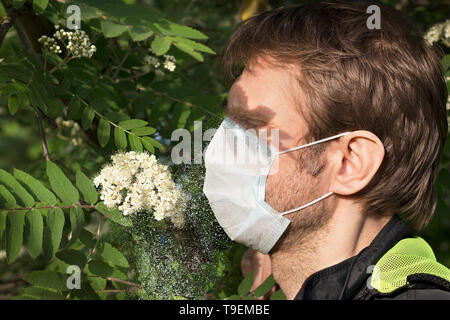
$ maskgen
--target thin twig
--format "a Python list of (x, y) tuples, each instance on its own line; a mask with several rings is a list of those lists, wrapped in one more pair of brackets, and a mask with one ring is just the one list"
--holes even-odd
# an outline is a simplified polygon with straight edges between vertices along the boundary
[(118, 282), (129, 285), (130, 286), (136, 287), (140, 289), (141, 289), (143, 288), (139, 285), (135, 283), (131, 282), (116, 278), (115, 278), (110, 277), (106, 278), (106, 280)]
[(102, 214), (100, 214), (99, 226), (98, 227), (96, 235), (96, 242), (93, 248), (90, 250), (86, 261), (88, 262), (90, 258), (94, 252), (98, 245), (101, 231), (103, 223), (103, 218), (104, 218)]
[(118, 74), (127, 58), (130, 52), (130, 50), (127, 50), (127, 51), (122, 59), (119, 64), (118, 67), (114, 73), (112, 77), (113, 80), (117, 78)]
[(59, 69), (65, 64), (67, 63), (75, 57), (68, 55), (60, 62), (60, 63), (55, 66), (50, 70), (49, 69), (49, 73), (52, 73)]
[(43, 151), (43, 155), (46, 161), (51, 161), (46, 141), (45, 134), (42, 124), (42, 119), (41, 117), (40, 110), (36, 110), (36, 115), (39, 132), (40, 137)]
[(96, 206), (94, 205), (85, 205), (77, 203), (78, 204), (59, 206), (47, 206), (35, 207), (21, 208), (23, 207), (15, 208), (0, 208), (0, 211), (12, 211), (27, 210), (46, 209), (50, 209), (59, 208), (63, 209), (79, 207), (78, 208), (92, 209), (96, 209)]

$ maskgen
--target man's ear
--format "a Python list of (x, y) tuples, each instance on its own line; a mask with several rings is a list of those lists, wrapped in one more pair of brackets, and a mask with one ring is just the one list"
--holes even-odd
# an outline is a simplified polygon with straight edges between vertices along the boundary
[(351, 195), (363, 189), (371, 180), (379, 168), (384, 158), (385, 150), (382, 142), (376, 135), (368, 131), (362, 130), (358, 130), (350, 133), (342, 137), (330, 146), (329, 161), (331, 173), (330, 191), (342, 195)]

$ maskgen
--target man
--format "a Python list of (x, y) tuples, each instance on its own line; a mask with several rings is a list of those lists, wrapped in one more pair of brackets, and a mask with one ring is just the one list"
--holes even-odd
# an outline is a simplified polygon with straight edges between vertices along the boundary
[[(219, 222), (231, 238), (257, 250), (246, 253), (247, 261), (257, 261), (257, 273), (266, 275), (271, 272), (288, 299), (450, 299), (450, 270), (435, 261), (430, 246), (396, 215), (403, 213), (416, 229), (426, 226), (434, 212), (436, 199), (433, 187), (448, 129), (445, 106), (447, 95), (438, 52), (417, 35), (398, 12), (379, 3), (381, 28), (369, 28), (367, 8), (374, 3), (364, 2), (343, 3), (339, 2), (289, 6), (260, 14), (245, 21), (233, 34), (224, 53), (224, 62), (234, 79), (229, 95), (226, 119), (205, 153), (206, 174), (204, 191)], [(236, 129), (235, 140), (252, 138), (244, 129), (260, 130), (279, 129), (279, 146), (274, 157), (269, 157), (271, 172), (259, 173), (235, 163), (231, 166), (215, 165), (213, 160), (223, 147), (226, 130)]]

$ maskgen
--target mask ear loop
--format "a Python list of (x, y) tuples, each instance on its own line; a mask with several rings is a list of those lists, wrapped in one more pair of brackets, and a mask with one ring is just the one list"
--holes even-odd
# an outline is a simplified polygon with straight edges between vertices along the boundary
[[(297, 150), (317, 144), (331, 140), (341, 137), (351, 132), (345, 132), (343, 133), (326, 138), (316, 141), (297, 147), (282, 151), (277, 153), (277, 155), (279, 155), (296, 150)], [(296, 211), (301, 210), (318, 202), (328, 197), (333, 194), (333, 192), (329, 192), (318, 198), (313, 201), (302, 206), (282, 213), (280, 214), (283, 215), (288, 214)]]
[(346, 132), (326, 138), (316, 141), (310, 143), (297, 147), (285, 150), (277, 153), (277, 155), (279, 155), (296, 150), (297, 150), (311, 146), (317, 144), (331, 140), (336, 139), (349, 133), (351, 132)]
[(332, 192), (330, 192), (318, 198), (313, 201), (302, 206), (288, 211), (286, 211), (280, 214), (283, 215), (288, 214), (296, 211), (301, 210), (314, 204), (328, 197), (334, 193)]

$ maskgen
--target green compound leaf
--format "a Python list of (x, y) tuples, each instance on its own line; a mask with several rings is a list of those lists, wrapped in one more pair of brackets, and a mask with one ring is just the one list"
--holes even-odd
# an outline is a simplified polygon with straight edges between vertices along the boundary
[(23, 211), (13, 211), (9, 212), (6, 218), (6, 234), (5, 241), (6, 255), (8, 264), (14, 262), (18, 255), (22, 246), (23, 240), (23, 232), (25, 219), (24, 218), (25, 216)]
[(0, 185), (0, 207), (3, 208), (12, 208), (16, 207), (17, 204), (16, 201), (14, 197), (8, 189), (2, 185)]
[(273, 277), (273, 275), (270, 275), (263, 283), (254, 290), (254, 294), (256, 297), (260, 297), (266, 295), (264, 294), (268, 293), (271, 288), (275, 285), (275, 281)]
[(90, 204), (95, 204), (98, 200), (98, 193), (93, 183), (82, 171), (78, 170), (76, 174), (76, 184), (77, 188), (81, 191), (84, 200)]
[(87, 261), (87, 257), (86, 256), (83, 252), (72, 249), (68, 249), (61, 251), (56, 254), (56, 257), (69, 265), (75, 265), (77, 266), (81, 269), (83, 269)]
[(151, 47), (154, 51), (157, 56), (160, 56), (167, 53), (170, 48), (172, 41), (169, 37), (155, 36), (155, 37), (151, 44)]
[(47, 161), (46, 171), (50, 181), (50, 183), (58, 197), (62, 200), (63, 204), (76, 204), (79, 200), (79, 193), (77, 189), (73, 185), (71, 182), (57, 165), (50, 161)]
[(44, 232), (44, 253), (47, 261), (49, 261), (55, 254), (59, 248), (61, 241), (62, 235), (65, 219), (64, 214), (61, 208), (55, 208), (49, 210), (47, 214), (46, 220), (47, 226)]
[(64, 291), (64, 290), (68, 290), (67, 285), (67, 281), (68, 275), (66, 274), (53, 271), (49, 271), (43, 270), (45, 271), (34, 271), (24, 277), (25, 281), (38, 287), (47, 288)]
[(18, 169), (14, 169), (13, 173), (16, 179), (28, 186), (30, 189), (36, 196), (40, 201), (47, 205), (56, 205), (57, 199), (53, 192), (47, 189), (41, 182), (30, 175)]
[(141, 140), (139, 137), (133, 134), (130, 134), (128, 135), (130, 146), (131, 149), (138, 152), (142, 152), (143, 150), (143, 148)]
[(238, 293), (242, 298), (242, 296), (246, 296), (249, 292), (251, 288), (252, 287), (254, 274), (253, 271), (250, 271), (247, 275), (241, 282), (238, 287)]
[(124, 255), (117, 249), (115, 248), (110, 244), (106, 242), (105, 242), (102, 249), (100, 253), (100, 257), (103, 261), (120, 267), (124, 267), (128, 268), (129, 266), (128, 262)]
[(82, 115), (81, 110), (80, 101), (78, 97), (74, 96), (70, 101), (67, 111), (67, 119), (76, 120), (78, 120)]
[(43, 233), (44, 227), (42, 213), (38, 210), (32, 210), (27, 212), (25, 216), (24, 244), (30, 256), (34, 259), (40, 254), (42, 250), (43, 238)]
[(99, 144), (103, 147), (105, 147), (108, 142), (110, 138), (110, 126), (109, 122), (102, 118), (101, 118), (99, 122), (97, 133)]
[(285, 295), (281, 289), (279, 289), (270, 296), (270, 300), (286, 300), (286, 296)]
[(8, 100), (8, 108), (11, 115), (13, 115), (18, 111), (19, 107), (19, 99), (17, 95), (11, 95)]
[(143, 145), (146, 149), (147, 150), (151, 153), (154, 154), (155, 150), (153, 145), (152, 144), (152, 143), (145, 139), (147, 137), (143, 137), (141, 140), (141, 141)]
[(0, 183), (2, 183), (6, 185), (18, 199), (20, 199), (26, 207), (32, 207), (35, 203), (34, 199), (18, 181), (9, 173), (2, 169), (0, 169)]
[(24, 295), (32, 297), (38, 300), (66, 300), (65, 296), (61, 294), (51, 290), (37, 287), (28, 287), (24, 289)]
[(82, 116), (82, 127), (84, 130), (88, 130), (90, 127), (95, 116), (95, 112), (92, 108), (88, 107), (85, 107)]
[(132, 130), (132, 133), (138, 136), (144, 136), (151, 135), (156, 132), (156, 129), (151, 127), (140, 127), (142, 128), (137, 128)]
[(116, 147), (120, 150), (126, 150), (128, 144), (125, 132), (119, 127), (115, 127), (114, 130), (114, 139)]
[(124, 130), (128, 130), (144, 127), (148, 124), (148, 122), (140, 119), (129, 119), (131, 120), (127, 120), (119, 122), (118, 126), (122, 128)]
[(94, 274), (97, 275), (104, 277), (108, 277), (112, 275), (113, 273), (113, 268), (107, 264), (101, 261), (97, 260), (93, 260), (89, 262), (88, 267), (89, 271)]
[(108, 19), (106, 20), (102, 20), (101, 23), (101, 28), (106, 38), (112, 38), (120, 36), (123, 33), (128, 30), (128, 26), (116, 23)]
[(150, 137), (145, 136), (147, 137), (142, 137), (142, 140), (147, 142), (154, 146), (155, 147), (159, 149), (165, 148), (164, 147), (161, 143), (154, 139)]
[(75, 242), (78, 238), (83, 227), (85, 222), (84, 215), (84, 213), (82, 209), (78, 207), (74, 207), (76, 208), (70, 208), (69, 211), (69, 216), (71, 227), (72, 233), (70, 241), (68, 245), (69, 246)]
[(49, 0), (33, 0), (33, 10), (34, 10), (36, 14), (43, 14), (47, 7), (49, 2)]
[(99, 202), (96, 206), (96, 209), (106, 217), (114, 222), (124, 226), (132, 226), (132, 222), (130, 218), (128, 217), (123, 216), (123, 214), (117, 209), (110, 209), (106, 207), (103, 202)]

